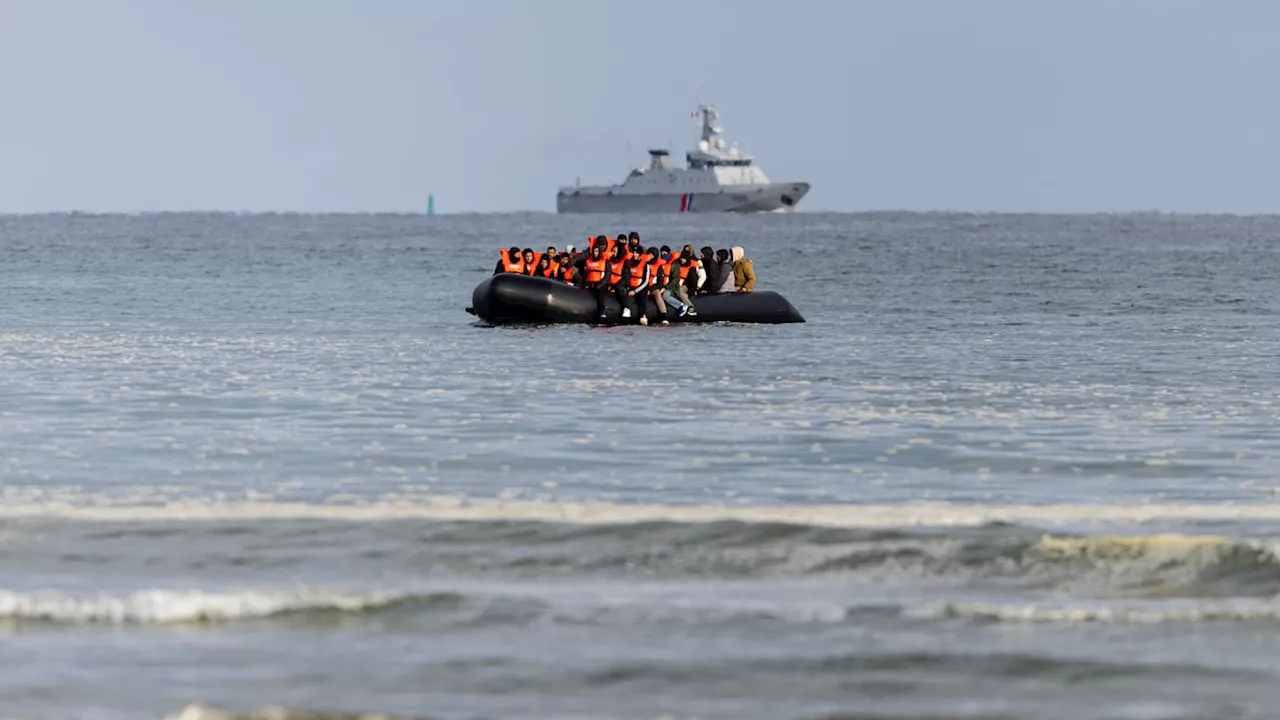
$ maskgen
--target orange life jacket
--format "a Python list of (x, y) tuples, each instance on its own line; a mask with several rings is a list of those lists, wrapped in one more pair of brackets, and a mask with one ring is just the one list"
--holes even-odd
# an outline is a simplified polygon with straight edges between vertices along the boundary
[(633, 289), (639, 287), (643, 282), (645, 278), (645, 271), (646, 265), (637, 261), (631, 268), (631, 273), (628, 279), (628, 286)]
[(623, 269), (626, 263), (625, 258), (614, 261), (608, 262), (609, 275), (609, 285), (615, 285), (621, 282), (623, 274)]
[(659, 258), (652, 258), (649, 264), (650, 272), (650, 286), (657, 288), (664, 288), (666, 284), (666, 280), (667, 272), (665, 263)]
[(687, 264), (679, 264), (679, 274), (680, 282), (683, 283), (689, 273), (695, 266), (692, 261)]
[(591, 284), (597, 283), (603, 278), (608, 267), (608, 261), (603, 257), (596, 259), (588, 258), (585, 263), (586, 275), (586, 281)]
[(523, 274), (525, 270), (525, 264), (518, 253), (515, 260), (511, 258), (508, 250), (501, 250), (500, 254), (503, 264), (503, 271), (509, 273), (518, 273)]

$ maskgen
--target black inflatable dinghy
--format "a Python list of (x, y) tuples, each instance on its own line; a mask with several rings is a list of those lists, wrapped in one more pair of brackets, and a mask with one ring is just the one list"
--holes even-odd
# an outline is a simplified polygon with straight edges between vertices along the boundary
[[(503, 272), (487, 278), (478, 284), (473, 292), (473, 304), (467, 311), (492, 324), (540, 323), (637, 324), (640, 316), (622, 318), (622, 304), (611, 294), (607, 299), (604, 320), (599, 319), (595, 294), (588, 290), (550, 279)], [(748, 293), (731, 293), (696, 296), (693, 300), (697, 315), (681, 316), (668, 304), (666, 318), (673, 323), (737, 322), (742, 323), (790, 323), (805, 322), (804, 318), (783, 296), (771, 291), (756, 291)], [(652, 298), (645, 298), (642, 308), (651, 323), (662, 321)]]

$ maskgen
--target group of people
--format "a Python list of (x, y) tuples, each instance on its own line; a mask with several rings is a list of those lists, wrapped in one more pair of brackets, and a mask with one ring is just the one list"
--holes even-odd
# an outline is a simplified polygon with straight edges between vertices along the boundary
[(745, 258), (743, 247), (715, 250), (706, 245), (696, 256), (692, 244), (687, 244), (677, 253), (667, 246), (644, 248), (636, 231), (611, 237), (602, 235), (591, 238), (585, 252), (578, 252), (572, 245), (561, 251), (549, 246), (543, 253), (514, 246), (501, 252), (494, 274), (513, 273), (542, 277), (571, 284), (595, 292), (600, 320), (604, 319), (606, 298), (612, 294), (621, 302), (623, 319), (638, 315), (640, 324), (649, 324), (643, 308), (643, 299), (653, 298), (663, 325), (669, 303), (681, 317), (698, 315), (692, 297), (711, 294), (754, 291), (756, 280), (751, 260)]

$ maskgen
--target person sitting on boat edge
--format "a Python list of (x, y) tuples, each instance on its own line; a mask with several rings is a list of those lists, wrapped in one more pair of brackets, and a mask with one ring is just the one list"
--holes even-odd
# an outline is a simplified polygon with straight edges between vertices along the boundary
[(692, 276), (687, 280), (685, 285), (689, 295), (692, 296), (703, 286), (707, 278), (705, 269), (703, 267), (691, 244), (685, 244), (680, 255), (687, 257), (693, 261), (693, 267), (691, 271)]
[(624, 280), (625, 284), (625, 301), (624, 306), (630, 306), (639, 316), (638, 320), (641, 325), (648, 325), (648, 319), (645, 309), (644, 299), (647, 295), (651, 280), (651, 276), (648, 256), (644, 254), (642, 249), (638, 250), (634, 247), (626, 264)]
[(714, 250), (709, 246), (705, 246), (700, 249), (701, 254), (700, 261), (705, 274), (705, 280), (698, 289), (696, 294), (701, 295), (711, 294), (717, 292), (723, 280), (723, 267), (717, 259)]
[(664, 299), (677, 308), (680, 316), (691, 315), (697, 316), (696, 310), (689, 298), (686, 288), (686, 281), (696, 266), (696, 262), (693, 258), (691, 250), (687, 253), (682, 253), (673, 259), (666, 269), (667, 275), (667, 283)]
[[(648, 260), (646, 269), (649, 274), (649, 286), (646, 294), (653, 299), (657, 308), (662, 325), (669, 325), (666, 315), (667, 311), (663, 296), (666, 291), (666, 266), (661, 257), (657, 247), (649, 247), (645, 256)], [(648, 324), (646, 318), (642, 316), (641, 323)]]
[(635, 310), (634, 294), (629, 292), (629, 284), (628, 277), (632, 269), (626, 245), (622, 243), (615, 243), (613, 254), (608, 263), (608, 287), (616, 296), (622, 306), (621, 318), (631, 318)]
[(593, 292), (596, 298), (598, 316), (602, 321), (605, 317), (606, 299), (609, 290), (608, 286), (609, 274), (608, 258), (604, 256), (605, 243), (601, 242), (593, 242), (590, 247), (583, 263), (583, 287)]
[(522, 274), (526, 271), (520, 248), (513, 246), (505, 251), (500, 251), (500, 257), (493, 274), (510, 273)]
[(717, 293), (730, 293), (734, 292), (734, 277), (733, 268), (730, 258), (730, 251), (722, 248), (716, 251), (716, 256), (721, 265), (722, 275), (721, 285), (712, 292)]
[(743, 246), (734, 246), (731, 250), (732, 265), (734, 278), (735, 292), (753, 292), (756, 281), (752, 261), (745, 258)]

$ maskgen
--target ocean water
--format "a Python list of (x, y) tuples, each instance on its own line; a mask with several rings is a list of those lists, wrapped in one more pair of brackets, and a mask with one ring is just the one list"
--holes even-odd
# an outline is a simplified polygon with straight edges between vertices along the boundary
[[(357, 712), (461, 720), (484, 718), (965, 718), (1142, 720), (1273, 717), (1280, 702), (1280, 417), (1276, 391), (1280, 359), (1280, 217), (799, 214), (792, 216), (346, 216), (205, 214), (0, 217), (0, 716), (28, 719), (216, 717), (191, 702), (246, 714), (276, 706), (328, 716)], [(502, 247), (558, 245), (634, 228), (651, 244), (744, 245), (764, 288), (783, 293), (809, 320), (797, 325), (488, 328), (463, 311)]]

